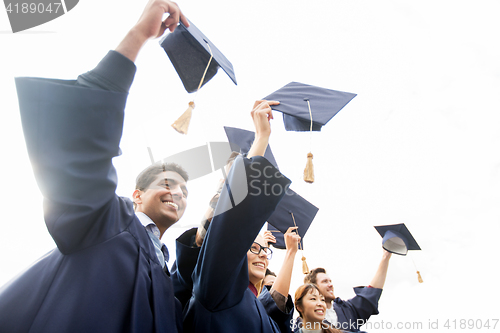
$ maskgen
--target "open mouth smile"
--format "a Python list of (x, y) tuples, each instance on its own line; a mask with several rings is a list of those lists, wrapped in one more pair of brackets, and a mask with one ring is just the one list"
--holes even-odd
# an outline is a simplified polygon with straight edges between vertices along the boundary
[(261, 262), (255, 262), (257, 263), (253, 263), (253, 265), (259, 268), (264, 269), (265, 269), (265, 264)]
[(320, 315), (324, 315), (324, 309), (317, 309), (313, 312), (320, 314)]
[(168, 204), (166, 205), (173, 207), (177, 212), (178, 208), (178, 205), (171, 201), (161, 201), (166, 204)]

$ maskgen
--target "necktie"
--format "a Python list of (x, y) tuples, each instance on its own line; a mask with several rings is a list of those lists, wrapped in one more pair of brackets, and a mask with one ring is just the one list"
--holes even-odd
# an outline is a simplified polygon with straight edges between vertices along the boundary
[(159, 236), (159, 231), (156, 226), (152, 225), (147, 225), (146, 230), (155, 248), (155, 252), (160, 263), (162, 267), (163, 268), (167, 267), (165, 262), (169, 260), (169, 255), (168, 250), (164, 244), (160, 241)]

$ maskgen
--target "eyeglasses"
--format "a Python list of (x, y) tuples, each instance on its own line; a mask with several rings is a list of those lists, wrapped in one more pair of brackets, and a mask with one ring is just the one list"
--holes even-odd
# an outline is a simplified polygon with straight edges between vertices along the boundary
[(272, 257), (273, 251), (268, 247), (264, 247), (261, 245), (255, 242), (254, 242), (250, 248), (250, 252), (255, 253), (253, 254), (259, 255), (261, 251), (265, 251), (264, 252), (266, 255), (268, 260), (270, 260)]

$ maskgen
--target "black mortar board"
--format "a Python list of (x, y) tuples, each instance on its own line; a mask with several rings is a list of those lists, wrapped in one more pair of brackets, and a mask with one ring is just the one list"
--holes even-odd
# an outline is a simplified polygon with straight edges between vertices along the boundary
[(212, 78), (216, 74), (219, 67), (224, 70), (235, 84), (237, 83), (232, 64), (202, 32), (189, 20), (190, 27), (187, 27), (181, 23), (177, 26), (173, 33), (168, 33), (160, 42), (160, 44), (166, 52), (179, 76), (182, 81), (185, 88), (189, 93), (197, 91), (212, 54), (213, 56), (203, 81), (202, 86)]
[[(255, 138), (255, 134), (254, 132), (237, 128), (224, 126), (225, 131), (232, 151), (238, 152), (242, 154), (247, 154), (251, 147)], [(277, 168), (278, 168), (277, 163), (272, 153), (270, 145), (268, 145), (266, 150), (264, 156), (267, 160)]]
[(401, 224), (388, 225), (380, 226), (375, 226), (375, 228), (382, 237), (383, 238), (382, 243), (383, 248), (389, 252), (400, 255), (406, 255), (408, 250), (421, 250), (415, 239), (413, 237), (408, 229), (402, 222)]
[[(299, 249), (303, 249), (303, 239), (305, 235), (316, 215), (319, 209), (308, 201), (289, 188), (274, 212), (268, 220), (268, 230), (272, 231), (274, 236), (276, 237), (276, 243), (270, 243), (276, 248), (281, 249), (285, 249), (284, 235), (289, 227), (298, 226), (297, 232), (301, 237), (301, 241)], [(275, 231), (279, 229), (279, 233)]]
[[(283, 113), (284, 124), (287, 131), (311, 131), (311, 115), (312, 113), (312, 131), (318, 131), (346, 105), (356, 96), (356, 94), (345, 92), (332, 90), (319, 87), (296, 82), (292, 82), (272, 93), (262, 99), (279, 101), (281, 104), (271, 106), (272, 109)], [(307, 101), (309, 101), (311, 112), (309, 112), (309, 106)]]

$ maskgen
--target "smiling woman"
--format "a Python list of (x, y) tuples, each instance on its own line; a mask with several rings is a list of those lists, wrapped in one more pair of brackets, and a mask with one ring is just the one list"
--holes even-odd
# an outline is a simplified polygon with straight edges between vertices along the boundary
[(312, 332), (335, 333), (340, 333), (340, 331), (323, 322), (325, 318), (326, 306), (325, 298), (320, 292), (317, 286), (313, 284), (304, 284), (298, 288), (295, 294), (295, 306), (302, 320), (299, 330), (297, 332), (301, 333)]
[[(192, 293), (189, 289), (191, 297), (184, 311), (184, 332), (260, 332), (265, 333), (280, 332), (279, 323), (274, 320), (274, 315), (268, 313), (267, 307), (257, 298), (258, 292), (256, 287), (263, 281), (271, 252), (267, 247), (267, 240), (257, 234), (281, 199), (283, 195), (255, 196), (248, 195), (240, 204), (229, 210), (223, 210), (230, 201), (230, 193), (235, 193), (239, 186), (248, 186), (249, 181), (257, 177), (259, 184), (270, 183), (288, 187), (290, 182), (285, 176), (269, 178), (264, 177), (262, 169), (266, 167), (274, 168), (267, 160), (260, 156), (249, 158), (237, 156), (226, 181), (229, 188), (223, 187), (215, 213), (199, 253), (192, 261), (195, 266), (188, 271), (177, 270), (183, 276), (182, 280), (187, 281), (192, 279)], [(177, 258), (179, 267), (184, 266), (186, 257), (181, 252), (189, 249), (186, 243), (186, 248), (177, 247)], [(287, 323), (292, 319), (291, 313), (283, 313)], [(246, 175), (245, 179), (237, 179), (240, 174)], [(239, 171), (245, 169), (245, 174)], [(269, 294), (266, 288), (263, 292)]]
[(257, 297), (262, 287), (263, 280), (265, 276), (265, 273), (272, 255), (272, 251), (267, 245), (267, 241), (259, 234), (247, 253), (248, 267), (249, 280), (252, 285), (249, 287), (254, 287), (256, 291), (255, 293)]

